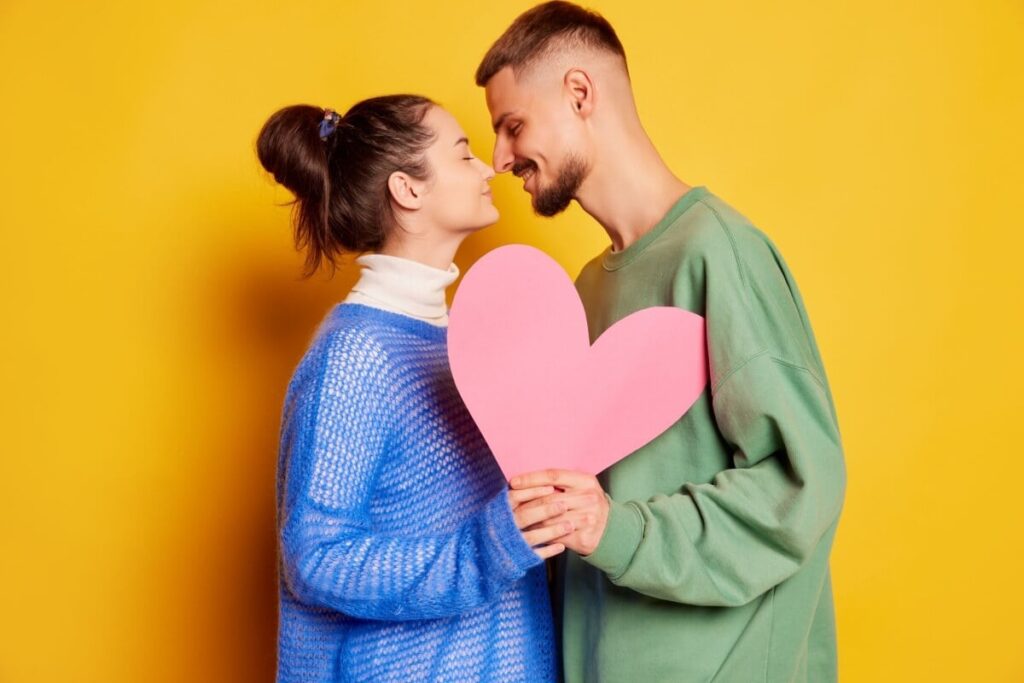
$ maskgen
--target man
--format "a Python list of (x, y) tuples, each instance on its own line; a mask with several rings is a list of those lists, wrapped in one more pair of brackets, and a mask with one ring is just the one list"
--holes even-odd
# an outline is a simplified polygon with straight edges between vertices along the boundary
[[(710, 376), (704, 395), (667, 432), (596, 477), (569, 471), (543, 471), (514, 478), (513, 489), (554, 484), (560, 491), (534, 504), (565, 502), (575, 532), (559, 540), (569, 549), (556, 566), (556, 606), (560, 605), (564, 672), (566, 681), (830, 681), (836, 679), (836, 644), (828, 560), (845, 490), (845, 471), (837, 421), (821, 358), (796, 284), (776, 247), (741, 215), (703, 187), (689, 188), (667, 167), (643, 129), (634, 103), (624, 50), (612, 27), (600, 16), (567, 2), (548, 2), (521, 15), (490, 49), (477, 70), (477, 84), (484, 87), (495, 132), (494, 168), (520, 176), (538, 214), (554, 216), (575, 200), (607, 231), (612, 245), (584, 267), (577, 281), (593, 340), (629, 313), (651, 306), (674, 305), (706, 317)], [(686, 88), (685, 73), (671, 87)], [(690, 100), (699, 106), (699, 92), (692, 90)]]

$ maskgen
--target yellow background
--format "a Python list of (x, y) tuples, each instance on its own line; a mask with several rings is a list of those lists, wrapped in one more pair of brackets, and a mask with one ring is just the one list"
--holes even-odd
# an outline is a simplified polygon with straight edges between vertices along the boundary
[[(3, 285), (0, 584), (0, 681), (260, 681), (272, 677), (275, 641), (274, 466), (279, 413), (286, 382), (319, 318), (352, 282), (351, 275), (300, 281), (301, 258), (292, 250), (284, 194), (260, 172), (252, 148), (260, 125), (276, 107), (303, 101), (343, 109), (372, 94), (417, 90), (442, 102), (459, 118), (485, 160), (493, 143), (483, 99), (471, 76), (486, 47), (528, 3), (300, 2), (45, 3), (7, 0), (0, 6), (0, 169)], [(838, 403), (849, 468), (848, 498), (832, 558), (843, 681), (1024, 681), (1022, 518), (1022, 277), (1019, 197), (1024, 176), (1024, 6), (1018, 0), (943, 2), (609, 2), (594, 3), (615, 25), (627, 49), (643, 120), (671, 166), (690, 184), (706, 184), (776, 239), (803, 289)], [(551, 252), (573, 274), (607, 242), (602, 230), (577, 208), (552, 221), (535, 218), (515, 178), (494, 181), (501, 223), (467, 242), (457, 261), (463, 269), (495, 245), (522, 240)]]

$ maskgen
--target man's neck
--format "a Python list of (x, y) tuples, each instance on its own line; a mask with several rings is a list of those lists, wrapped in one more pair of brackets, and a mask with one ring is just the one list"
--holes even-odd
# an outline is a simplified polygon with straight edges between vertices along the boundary
[(658, 154), (648, 138), (634, 144), (620, 147), (614, 157), (597, 160), (577, 196), (577, 200), (583, 209), (601, 224), (610, 237), (614, 251), (623, 251), (655, 226), (690, 187), (675, 176)]

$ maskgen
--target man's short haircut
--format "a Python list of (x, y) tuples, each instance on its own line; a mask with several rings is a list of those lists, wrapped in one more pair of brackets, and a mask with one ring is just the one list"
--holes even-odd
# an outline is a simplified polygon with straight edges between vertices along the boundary
[(521, 14), (495, 42), (484, 57), (476, 72), (475, 78), (477, 86), (485, 86), (493, 76), (507, 66), (511, 66), (517, 76), (525, 70), (561, 49), (579, 46), (603, 50), (620, 56), (625, 64), (625, 51), (610, 23), (599, 14), (569, 2), (557, 0), (541, 4)]

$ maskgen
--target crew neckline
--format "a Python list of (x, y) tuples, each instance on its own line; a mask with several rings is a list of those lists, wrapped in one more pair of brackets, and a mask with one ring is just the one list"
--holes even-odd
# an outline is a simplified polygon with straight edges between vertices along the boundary
[(632, 262), (679, 218), (691, 207), (710, 193), (705, 186), (693, 187), (681, 196), (657, 224), (635, 242), (622, 251), (616, 252), (609, 246), (602, 261), (602, 265), (605, 270), (612, 271), (622, 268)]

